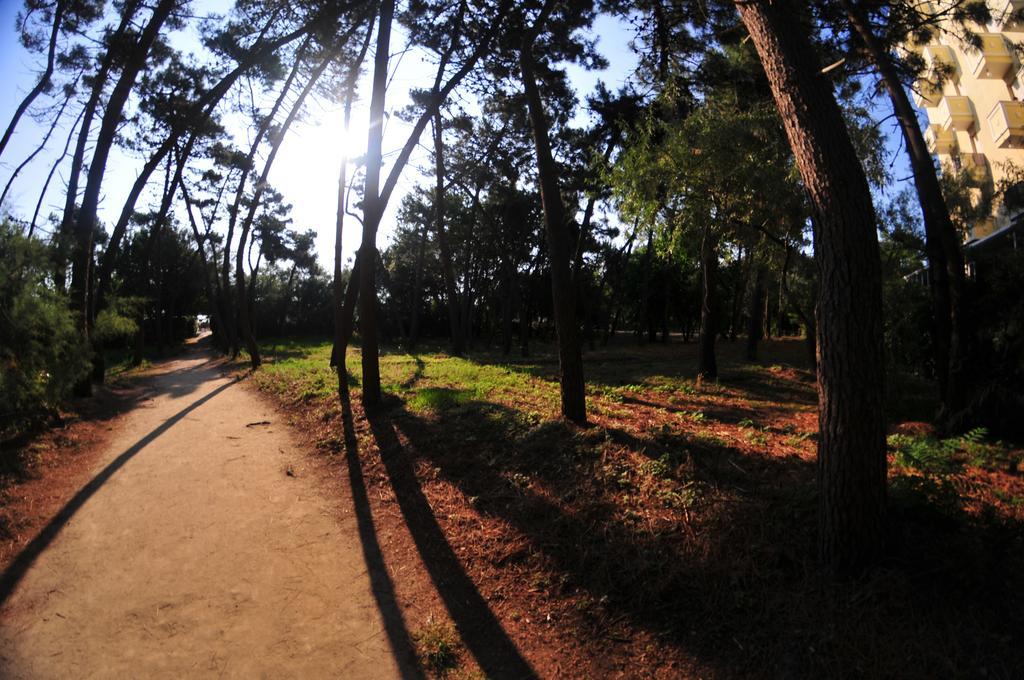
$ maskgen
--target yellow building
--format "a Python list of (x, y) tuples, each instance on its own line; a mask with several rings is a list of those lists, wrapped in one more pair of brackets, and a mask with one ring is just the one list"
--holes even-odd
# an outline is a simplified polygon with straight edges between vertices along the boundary
[[(914, 103), (926, 110), (929, 123), (924, 135), (930, 151), (938, 157), (944, 169), (966, 170), (981, 191), (992, 192), (1007, 176), (1008, 164), (1013, 164), (1024, 170), (1024, 68), (1014, 46), (1024, 43), (1024, 21), (1012, 21), (1012, 11), (1024, 8), (1024, 0), (989, 0), (993, 20), (988, 26), (974, 26), (981, 44), (980, 49), (962, 39), (953, 27), (938, 31), (932, 43), (910, 47), (924, 58), (928, 68), (914, 88)], [(1002, 205), (995, 205), (991, 219), (974, 225), (968, 237), (968, 244), (985, 239), (1010, 227), (1013, 215)], [(925, 4), (935, 8), (941, 7), (942, 1)]]

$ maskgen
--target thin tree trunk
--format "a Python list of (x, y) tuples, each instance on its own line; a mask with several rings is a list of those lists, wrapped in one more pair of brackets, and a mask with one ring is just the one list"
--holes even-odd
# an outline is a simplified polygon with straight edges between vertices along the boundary
[(753, 362), (758, 360), (758, 345), (763, 336), (763, 300), (766, 292), (764, 282), (765, 275), (764, 266), (752, 251), (750, 270), (747, 291), (747, 321), (745, 355), (746, 360)]
[(301, 67), (310, 38), (307, 38), (297, 50), (293, 64), (269, 112), (263, 117), (258, 126), (247, 154), (235, 192), (234, 199), (229, 209), (228, 225), (225, 240), (224, 257), (221, 274), (226, 286), (229, 278), (231, 256), (234, 234), (245, 193), (248, 178), (254, 166), (254, 161), (259, 148), (275, 119), (280, 108), (288, 95)]
[(69, 130), (64, 147), (60, 155), (51, 166), (39, 195), (33, 214), (28, 233), (29, 238), (32, 236), (36, 227), (40, 210), (53, 177), (60, 165), (67, 156), (72, 141), (85, 113), (85, 109), (83, 108)]
[(38, 96), (49, 88), (54, 70), (57, 41), (66, 8), (66, 0), (58, 0), (55, 5), (50, 36), (48, 41), (47, 60), (45, 69), (37, 83), (23, 99), (17, 108), (3, 135), (0, 139), (0, 157), (1, 157), (21, 118)]
[(152, 47), (159, 35), (161, 29), (176, 5), (176, 0), (159, 0), (138, 40), (132, 47), (118, 79), (107, 100), (89, 168), (86, 186), (75, 227), (75, 252), (71, 291), (71, 305), (79, 314), (79, 325), (85, 338), (90, 338), (90, 309), (91, 267), (93, 256), (93, 238), (97, 223), (97, 211), (107, 162), (125, 106), (139, 74), (145, 65)]
[(700, 256), (702, 284), (701, 313), (697, 375), (699, 380), (716, 380), (718, 375), (715, 347), (717, 332), (717, 293), (716, 289), (718, 265), (717, 238), (711, 226), (705, 226), (701, 244)]
[(445, 169), (444, 165), (443, 120), (440, 111), (434, 117), (435, 197), (435, 228), (440, 253), (451, 336), (451, 351), (454, 356), (464, 355), (464, 337), (462, 331), (462, 321), (451, 254), (444, 222), (444, 181)]
[[(83, 110), (82, 121), (72, 159), (65, 196), (65, 203), (59, 233), (61, 240), (72, 234), (75, 224), (79, 182), (84, 164), (92, 123), (113, 67), (115, 52), (111, 50), (106, 50), (93, 81), (92, 90)], [(120, 23), (111, 36), (110, 41), (115, 42), (123, 40), (124, 35), (141, 3), (141, 0), (129, 0), (122, 9)], [(67, 263), (63, 254), (63, 243), (57, 250), (55, 265), (55, 281), (58, 289), (63, 291), (65, 287)]]
[(908, 97), (890, 57), (880, 44), (861, 9), (849, 0), (840, 0), (851, 25), (864, 44), (882, 79), (901, 129), (910, 162), (924, 221), (934, 319), (933, 342), (942, 408), (938, 418), (942, 423), (963, 409), (967, 394), (968, 347), (964, 308), (965, 284), (964, 264), (958, 236), (945, 202), (932, 159), (918, 123), (916, 112)]
[(59, 122), (72, 96), (68, 94), (63, 101), (47, 131), (39, 145), (14, 169), (0, 196), (0, 205), (3, 205), (6, 197), (14, 181), (20, 173), (38, 154), (42, 152), (48, 142)]
[[(621, 293), (620, 295), (621, 285), (613, 289), (610, 309), (608, 323), (605, 328), (601, 343), (602, 347), (606, 347), (617, 331), (621, 307), (620, 303)], [(625, 271), (632, 253), (636, 235), (639, 219), (635, 220), (627, 242), (622, 252), (623, 256), (621, 262), (623, 275)], [(625, 277), (620, 275), (620, 280)]]
[[(347, 371), (345, 356), (351, 334), (358, 281), (354, 263), (346, 290), (342, 283), (342, 253), (344, 220), (347, 209), (347, 199), (348, 183), (347, 179), (348, 151), (346, 145), (343, 151), (339, 176), (336, 215), (333, 284), (334, 338), (330, 366), (336, 368), (339, 399), (346, 400), (348, 396), (347, 385)], [(367, 25), (364, 39), (357, 57), (352, 63), (346, 85), (346, 92), (344, 100), (343, 126), (345, 138), (349, 135), (352, 109), (358, 78), (373, 35), (373, 13), (367, 19)], [(349, 291), (352, 291), (351, 303), (347, 304)]]
[(258, 368), (261, 362), (260, 352), (252, 329), (246, 293), (246, 280), (244, 268), (244, 258), (247, 240), (263, 193), (267, 185), (267, 179), (281, 145), (289, 129), (315, 85), (344, 43), (339, 43), (339, 46), (325, 57), (310, 76), (274, 138), (261, 175), (257, 181), (254, 194), (249, 204), (249, 209), (243, 222), (236, 254), (235, 281), (237, 289), (237, 307), (239, 332), (250, 354), (250, 362), (253, 369)]
[[(644, 256), (642, 268), (643, 290), (643, 321), (640, 322), (646, 321), (650, 331), (651, 321), (651, 306), (653, 275), (652, 271), (653, 257), (653, 228), (648, 229), (647, 247)], [(643, 343), (642, 326), (638, 326), (637, 331)]]
[(421, 228), (420, 239), (417, 255), (416, 268), (410, 302), (410, 328), (408, 346), (410, 352), (414, 351), (419, 339), (419, 326), (423, 276), (424, 271), (426, 247), (428, 236), (428, 227), (425, 221)]
[(382, 155), (383, 125), (389, 58), (390, 40), (395, 4), (394, 0), (382, 0), (379, 11), (379, 19), (370, 104), (364, 192), (364, 214), (362, 235), (359, 291), (359, 305), (362, 375), (362, 401), (364, 408), (371, 409), (379, 404), (381, 399), (377, 328), (377, 296), (374, 278), (377, 263), (376, 234), (384, 208), (380, 191), (380, 176), (383, 162)]
[(818, 471), (819, 491), (819, 551), (824, 562), (837, 571), (857, 571), (875, 562), (883, 552), (886, 529), (886, 467), (881, 282), (875, 215), (869, 188), (828, 80), (819, 75), (815, 54), (796, 18), (802, 15), (791, 1), (777, 0), (772, 3), (755, 1), (735, 4), (762, 62), (811, 204), (814, 221), (815, 256), (819, 272), (817, 311), (819, 419)]
[[(579, 343), (575, 304), (576, 291), (572, 281), (568, 221), (560, 192), (556, 166), (551, 152), (548, 125), (535, 75), (532, 50), (536, 27), (529, 39), (524, 42), (520, 50), (520, 66), (534, 138), (542, 203), (545, 218), (552, 284), (553, 310), (559, 355), (561, 410), (562, 415), (569, 420), (578, 423), (586, 423), (585, 386), (581, 348)], [(549, 11), (552, 4), (550, 0), (544, 8)]]
[(749, 252), (746, 252), (741, 246), (739, 256), (736, 265), (738, 270), (738, 274), (735, 278), (732, 294), (728, 334), (729, 341), (732, 342), (736, 340), (738, 332), (738, 327), (740, 323), (740, 311), (742, 308), (743, 296), (745, 279), (743, 275), (745, 261), (749, 270), (752, 262)]
[(278, 335), (285, 335), (284, 329), (286, 322), (288, 309), (292, 292), (293, 281), (296, 270), (296, 266), (293, 262), (289, 275), (282, 301), (282, 308), (278, 324)]
[(508, 256), (504, 256), (502, 260), (503, 281), (502, 312), (502, 353), (505, 357), (511, 353), (513, 326), (513, 306), (515, 286), (514, 277), (514, 268)]

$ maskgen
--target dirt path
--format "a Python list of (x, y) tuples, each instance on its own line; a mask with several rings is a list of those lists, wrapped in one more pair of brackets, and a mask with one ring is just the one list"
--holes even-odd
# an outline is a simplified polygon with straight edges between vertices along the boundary
[(0, 678), (168, 677), (383, 678), (401, 675), (372, 594), (354, 519), (339, 516), (313, 477), (303, 474), (301, 455), (271, 408), (239, 385), (221, 375), (198, 350), (160, 366), (152, 380), (153, 397), (115, 423), (115, 430), (88, 482), (0, 579)]

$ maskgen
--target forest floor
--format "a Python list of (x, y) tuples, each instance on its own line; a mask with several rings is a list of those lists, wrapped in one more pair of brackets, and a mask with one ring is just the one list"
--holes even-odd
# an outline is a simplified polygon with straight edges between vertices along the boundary
[(20, 452), (21, 473), (0, 472), (0, 677), (183, 676), (522, 678), (943, 677), (1017, 678), (1024, 667), (1024, 482), (1020, 450), (975, 434), (937, 442), (927, 428), (928, 386), (901, 379), (890, 405), (890, 559), (859, 581), (836, 581), (820, 571), (815, 560), (815, 393), (799, 341), (765, 342), (762, 363), (741, 362), (742, 343), (721, 343), (721, 380), (699, 385), (694, 379), (695, 347), (681, 343), (638, 346), (630, 341), (586, 354), (590, 426), (577, 428), (558, 419), (557, 362), (541, 345), (530, 359), (475, 352), (463, 360), (435, 351), (382, 355), (385, 405), (368, 419), (359, 405), (359, 352), (350, 351), (352, 403), (343, 409), (324, 341), (266, 342), (266, 364), (254, 373), (195, 351), (123, 379), (77, 418)]
[(357, 522), (294, 440), (272, 405), (230, 377), (205, 348), (196, 348), (103, 392), (94, 411), (43, 437), (22, 455), (21, 475), (5, 474), (0, 553), (0, 678), (132, 677), (398, 677), (415, 668), (414, 656), (393, 654), (360, 549)]
[(720, 344), (720, 381), (699, 384), (694, 380), (695, 346), (679, 343), (639, 346), (630, 341), (585, 354), (590, 427), (571, 426), (558, 419), (557, 361), (550, 352), (523, 359), (478, 351), (461, 360), (434, 350), (381, 356), (385, 406), (368, 419), (359, 405), (359, 350), (348, 354), (352, 403), (342, 409), (329, 363), (330, 345), (319, 341), (266, 342), (266, 362), (252, 381), (273, 397), (342, 485), (338, 491), (356, 511), (369, 568), (390, 575), (385, 585), (400, 605), (402, 626), (389, 629), (393, 649), (415, 648), (425, 674), (436, 677), (785, 677), (1018, 678), (1024, 668), (1024, 485), (1020, 450), (977, 433), (939, 442), (922, 421), (930, 410), (930, 386), (908, 379), (894, 380), (890, 445), (890, 558), (866, 577), (853, 582), (832, 580), (816, 566), (815, 389), (798, 340), (765, 342), (760, 363), (741, 362), (742, 342)]

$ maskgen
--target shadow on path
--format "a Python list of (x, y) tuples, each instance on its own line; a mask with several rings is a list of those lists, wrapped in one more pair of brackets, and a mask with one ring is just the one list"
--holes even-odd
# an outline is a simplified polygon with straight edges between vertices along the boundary
[(100, 488), (106, 482), (133, 457), (189, 414), (237, 382), (232, 381), (213, 390), (177, 413), (120, 454), (82, 488), (75, 495), (50, 521), (40, 532), (18, 555), (0, 577), (0, 607), (8, 600), (28, 570), (39, 556), (54, 540), (67, 523)]
[(417, 664), (415, 651), (396, 599), (393, 585), (385, 564), (383, 554), (377, 538), (365, 482), (362, 472), (349, 396), (347, 388), (341, 399), (346, 459), (354, 510), (360, 538), (360, 543), (370, 579), (372, 592), (383, 620), (386, 633), (403, 677), (421, 679), (425, 677)]

